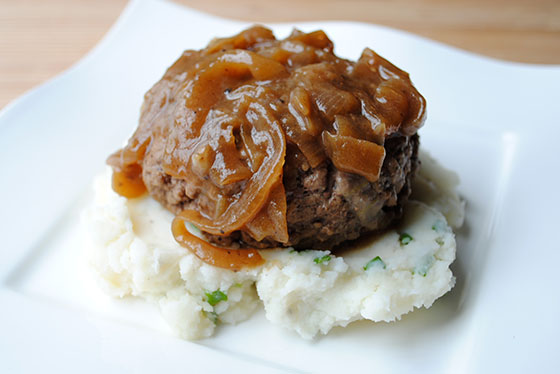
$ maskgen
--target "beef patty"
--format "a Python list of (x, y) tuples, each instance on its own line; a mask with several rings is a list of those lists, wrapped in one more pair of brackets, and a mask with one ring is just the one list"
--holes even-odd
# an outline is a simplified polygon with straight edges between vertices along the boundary
[[(386, 155), (379, 179), (373, 183), (358, 175), (339, 171), (328, 160), (315, 168), (295, 161), (292, 152), (297, 152), (293, 147), (289, 147), (284, 168), (283, 181), (286, 193), (289, 242), (284, 245), (274, 241), (266, 240), (257, 242), (244, 232), (238, 231), (228, 236), (205, 235), (210, 241), (220, 245), (231, 246), (240, 241), (246, 245), (261, 248), (284, 246), (292, 246), (299, 249), (329, 249), (345, 241), (356, 239), (363, 233), (381, 230), (385, 228), (402, 215), (403, 207), (411, 192), (411, 180), (415, 174), (419, 163), (417, 155), (419, 143), (419, 135), (405, 136), (396, 134), (386, 139), (385, 144)], [(198, 208), (205, 205), (197, 191), (198, 187), (185, 180), (175, 178), (165, 173), (161, 165), (164, 143), (156, 141), (147, 153), (143, 165), (143, 180), (151, 195), (168, 209), (177, 214), (181, 212), (185, 207)]]
[[(270, 248), (282, 246), (327, 249), (365, 233), (384, 229), (402, 214), (402, 208), (410, 193), (410, 184), (418, 165), (417, 153), (419, 141), (416, 133), (426, 119), (426, 101), (413, 85), (408, 74), (366, 47), (356, 62), (335, 56), (333, 43), (323, 31), (305, 33), (295, 30), (285, 39), (279, 40), (266, 28), (255, 26), (232, 37), (213, 40), (204, 50), (186, 50), (146, 94), (138, 127), (126, 146), (109, 157), (108, 163), (114, 168), (113, 189), (125, 197), (139, 197), (146, 191), (176, 215), (173, 236), (191, 250), (196, 238), (185, 239), (185, 221), (197, 225), (209, 241), (232, 248), (245, 247)], [(208, 246), (208, 253), (216, 249)]]

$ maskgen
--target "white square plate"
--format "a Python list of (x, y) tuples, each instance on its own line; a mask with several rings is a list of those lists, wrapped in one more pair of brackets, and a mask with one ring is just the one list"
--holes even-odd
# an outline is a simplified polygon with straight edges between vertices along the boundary
[(467, 221), (458, 234), (458, 258), (453, 267), (458, 285), (429, 310), (417, 310), (394, 324), (355, 323), (309, 343), (268, 323), (261, 312), (238, 326), (220, 326), (215, 337), (199, 342), (186, 342), (173, 337), (155, 307), (138, 300), (112, 300), (97, 290), (82, 255), (78, 215), (88, 201), (91, 178), (103, 169), (105, 157), (120, 146), (136, 126), (143, 94), (184, 50), (202, 48), (212, 37), (232, 35), (248, 25), (213, 17), (157, 0), (133, 0), (104, 41), (80, 63), (59, 77), (25, 95), (0, 113), (1, 228), (0, 265), (0, 371), (8, 373), (36, 370), (94, 372), (341, 372), (451, 372), (554, 371), (560, 364), (558, 349), (560, 299), (558, 269), (560, 261), (558, 176), (560, 162), (556, 141), (560, 136), (560, 67), (513, 64), (480, 57), (401, 32), (367, 24), (332, 22), (271, 25), (278, 37), (286, 36), (293, 26), (306, 30), (323, 28), (333, 40), (338, 54), (355, 60), (366, 45), (409, 72), (413, 81), (428, 100), (429, 119), (421, 132), (422, 146), (462, 177), (461, 192), (467, 201)]

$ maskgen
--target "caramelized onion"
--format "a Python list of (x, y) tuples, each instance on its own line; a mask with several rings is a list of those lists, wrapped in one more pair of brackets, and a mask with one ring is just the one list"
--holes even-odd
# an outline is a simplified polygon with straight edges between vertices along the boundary
[(142, 196), (146, 192), (146, 188), (142, 179), (142, 167), (136, 163), (126, 164), (122, 163), (123, 151), (117, 151), (108, 158), (107, 163), (114, 168), (112, 176), (112, 187), (115, 192), (122, 196), (129, 198), (134, 198)]
[(242, 227), (255, 216), (267, 200), (271, 189), (281, 175), (283, 166), (286, 147), (284, 135), (279, 124), (266, 108), (258, 103), (251, 103), (246, 113), (246, 118), (258, 134), (256, 137), (264, 144), (266, 156), (258, 170), (252, 176), (236, 201), (231, 203), (224, 212), (217, 217), (210, 217), (195, 209), (186, 209), (180, 213), (180, 216), (193, 223), (206, 232), (217, 235), (226, 235)]
[(288, 233), (286, 217), (286, 212), (287, 206), (284, 186), (280, 179), (271, 190), (268, 202), (259, 212), (254, 218), (245, 225), (244, 231), (248, 232), (253, 239), (260, 241), (267, 237), (281, 243), (287, 243), (289, 238)]
[(356, 112), (359, 107), (360, 109), (360, 103), (352, 93), (339, 89), (331, 85), (325, 85), (314, 92), (315, 100), (318, 109), (329, 122), (334, 121), (335, 115), (343, 113), (349, 113)]
[(142, 168), (137, 164), (131, 164), (119, 171), (114, 171), (112, 177), (112, 187), (114, 191), (123, 196), (129, 198), (134, 198), (142, 196), (147, 191), (141, 176), (142, 172)]
[(295, 41), (300, 41), (310, 46), (317, 48), (322, 49), (328, 52), (332, 52), (333, 48), (333, 43), (324, 32), (325, 31), (319, 30), (309, 33), (305, 33), (295, 30), (290, 38)]
[(371, 142), (341, 135), (333, 135), (325, 131), (322, 135), (323, 143), (329, 157), (335, 166), (340, 170), (361, 175), (371, 182), (374, 182), (378, 180), (385, 155), (385, 151), (384, 147)]
[(232, 37), (224, 38), (217, 38), (211, 41), (205, 51), (206, 54), (211, 54), (224, 49), (246, 49), (251, 47), (257, 43), (272, 40), (276, 40), (271, 30), (268, 29), (261, 26), (255, 26), (247, 30)]
[(200, 259), (206, 263), (222, 268), (237, 271), (245, 268), (249, 268), (259, 266), (263, 264), (264, 260), (256, 249), (229, 249), (217, 247), (199, 238), (192, 234), (186, 229), (184, 220), (180, 217), (175, 217), (172, 223), (172, 232), (176, 241), (193, 253)]

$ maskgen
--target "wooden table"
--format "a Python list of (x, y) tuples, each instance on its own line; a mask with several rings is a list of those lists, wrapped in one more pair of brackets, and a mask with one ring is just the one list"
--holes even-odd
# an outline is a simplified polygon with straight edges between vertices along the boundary
[[(257, 22), (320, 20), (352, 20), (381, 24), (409, 31), (436, 40), (485, 55), (513, 61), (552, 64), (560, 64), (560, 1), (556, 0), (334, 0), (286, 0), (273, 2), (265, 0), (175, 0), (185, 5), (217, 15)], [(29, 89), (64, 70), (77, 61), (98, 42), (116, 19), (124, 7), (126, 0), (0, 0), (0, 108)]]

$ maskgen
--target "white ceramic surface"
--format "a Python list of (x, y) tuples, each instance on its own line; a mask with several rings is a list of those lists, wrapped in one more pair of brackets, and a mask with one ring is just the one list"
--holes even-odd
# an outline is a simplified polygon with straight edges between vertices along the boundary
[[(558, 175), (560, 160), (557, 143), (560, 133), (560, 66), (523, 65), (487, 59), (404, 33), (372, 25), (343, 22), (302, 23), (294, 25), (304, 30), (323, 28), (335, 42), (337, 54), (355, 59), (367, 45), (409, 72), (415, 84), (428, 100), (429, 120), (421, 131), (422, 145), (446, 166), (457, 171), (462, 179), (461, 192), (467, 201), (467, 224), (458, 234), (457, 287), (428, 310), (415, 311), (394, 324), (354, 323), (345, 329), (339, 328), (311, 343), (269, 324), (261, 312), (238, 326), (221, 326), (215, 337), (199, 342), (183, 342), (172, 335), (155, 307), (138, 300), (112, 300), (98, 290), (82, 256), (79, 215), (90, 196), (90, 184), (94, 175), (102, 170), (108, 154), (119, 147), (135, 127), (143, 94), (184, 49), (202, 48), (212, 37), (235, 34), (248, 24), (215, 18), (169, 3), (153, 0), (132, 0), (113, 29), (94, 51), (69, 71), (25, 95), (0, 113), (0, 232), (0, 372), (235, 372), (457, 372), (555, 372), (560, 365), (558, 349), (560, 302), (558, 268), (560, 261)], [(271, 25), (279, 37), (285, 36), (293, 25)]]

